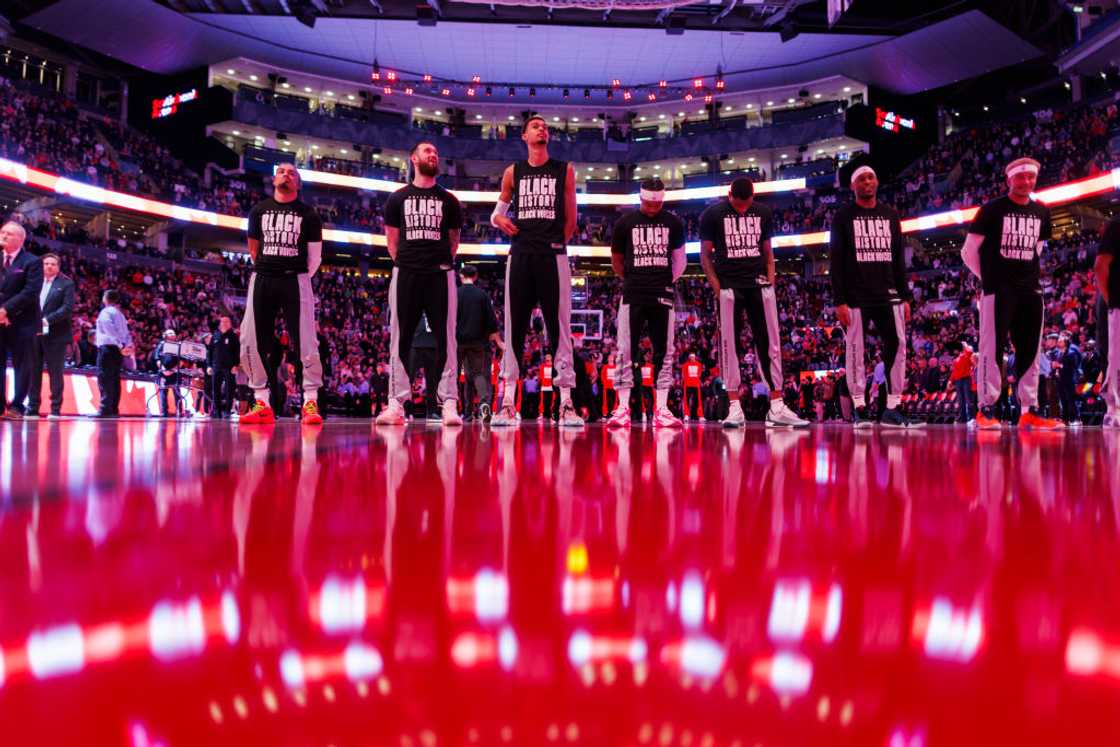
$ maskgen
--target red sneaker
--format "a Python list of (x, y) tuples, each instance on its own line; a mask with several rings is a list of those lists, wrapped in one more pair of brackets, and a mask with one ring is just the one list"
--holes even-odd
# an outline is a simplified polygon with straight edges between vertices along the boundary
[(998, 419), (987, 416), (982, 412), (978, 412), (975, 419), (976, 428), (980, 430), (997, 430), (1003, 428), (1001, 423)]
[(255, 424), (271, 424), (275, 423), (275, 414), (271, 407), (266, 403), (257, 399), (251, 410), (240, 418), (239, 423), (252, 425)]
[(1034, 430), (1062, 430), (1065, 426), (1061, 420), (1044, 417), (1029, 411), (1020, 415), (1019, 424), (1019, 428), (1028, 428)]
[(301, 425), (321, 425), (323, 421), (316, 401), (310, 400), (303, 405), (301, 416)]

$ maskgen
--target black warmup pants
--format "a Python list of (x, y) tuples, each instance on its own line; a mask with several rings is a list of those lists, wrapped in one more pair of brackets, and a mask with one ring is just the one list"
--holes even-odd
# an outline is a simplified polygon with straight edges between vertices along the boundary
[(1040, 291), (1018, 291), (1009, 289), (982, 296), (980, 310), (980, 336), (979, 365), (977, 369), (977, 387), (980, 406), (993, 406), (1000, 395), (1004, 374), (1004, 356), (1008, 337), (1015, 347), (1014, 372), (1017, 397), (1022, 408), (1038, 407), (1039, 361), (1043, 320), (1043, 299)]
[(24, 413), (24, 404), (32, 384), (33, 350), (37, 338), (33, 335), (13, 332), (9, 329), (0, 328), (0, 375), (4, 376), (0, 384), (0, 413), (8, 404), (6, 397), (6, 376), (5, 371), (8, 357), (10, 354), (15, 377), (13, 397), (10, 404), (12, 410)]
[(322, 384), (323, 372), (315, 326), (315, 302), (309, 274), (269, 276), (254, 273), (249, 286), (246, 313), (240, 329), (241, 364), (258, 399), (271, 388), (266, 363), (273, 354), (276, 320), (282, 317), (290, 340), (294, 361), (302, 364), (302, 383), (305, 399), (314, 400)]
[(215, 368), (211, 380), (211, 404), (213, 417), (228, 417), (232, 408), (236, 386), (236, 380), (230, 368)]
[(554, 383), (559, 389), (573, 389), (576, 382), (574, 367), (570, 324), (571, 312), (571, 290), (570, 267), (566, 255), (535, 255), (518, 254), (507, 257), (505, 292), (505, 336), (507, 345), (501, 363), (501, 380), (505, 383), (504, 397), (511, 397), (517, 389), (525, 343), (534, 307), (540, 306), (548, 337), (547, 352), (551, 354), (557, 374)]
[(760, 373), (772, 392), (781, 392), (783, 383), (777, 309), (775, 292), (772, 286), (738, 289), (721, 288), (718, 299), (720, 341), (719, 346), (719, 363), (728, 393), (738, 394), (742, 386), (740, 365), (746, 351), (741, 342), (744, 314), (750, 325), (754, 345), (758, 358)]
[(120, 347), (112, 345), (103, 345), (98, 348), (97, 366), (98, 370), (98, 385), (100, 392), (100, 407), (99, 414), (109, 416), (119, 415), (119, 405), (121, 394), (120, 374), (123, 358)]
[(433, 358), (424, 361), (427, 400), (431, 403), (457, 399), (458, 360), (455, 333), (457, 292), (452, 270), (429, 273), (417, 272), (402, 268), (394, 268), (389, 293), (391, 327), (389, 395), (402, 404), (411, 398), (411, 385), (417, 369), (412, 355), (413, 337), (422, 315), (426, 317), (436, 341)]
[(28, 413), (38, 413), (41, 401), (42, 377), (42, 370), (45, 362), (49, 378), (51, 402), (51, 413), (60, 414), (64, 398), (64, 376), (65, 354), (69, 339), (67, 335), (51, 336), (43, 335), (36, 338), (33, 347), (32, 378), (28, 395)]
[(489, 342), (481, 344), (475, 343), (460, 345), (458, 352), (463, 364), (465, 383), (465, 395), (463, 405), (464, 413), (468, 410), (475, 394), (479, 399), (479, 404), (491, 405), (493, 396), (490, 375), (490, 366), (491, 360)]
[(867, 358), (866, 339), (872, 326), (882, 345), (881, 351), (886, 375), (886, 387), (881, 387), (878, 394), (879, 410), (898, 407), (905, 384), (906, 366), (905, 331), (905, 316), (902, 304), (885, 304), (851, 308), (851, 327), (845, 331), (845, 359), (848, 390), (856, 407), (861, 407), (866, 405), (867, 380), (866, 367)]
[(652, 400), (652, 389), (641, 385), (641, 372), (640, 343), (644, 333), (648, 333), (653, 351), (652, 364), (654, 368), (654, 386), (658, 389), (668, 390), (673, 384), (674, 328), (673, 307), (663, 303), (628, 303), (624, 300), (620, 303), (617, 327), (617, 340), (619, 357), (617, 386), (621, 389), (633, 388), (638, 381), (641, 397), (645, 397), (648, 389)]

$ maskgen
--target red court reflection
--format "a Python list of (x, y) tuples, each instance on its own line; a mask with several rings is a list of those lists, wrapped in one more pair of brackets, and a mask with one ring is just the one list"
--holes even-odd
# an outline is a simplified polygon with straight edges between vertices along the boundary
[(60, 421), (0, 425), (0, 730), (6, 744), (229, 745), (806, 745), (1115, 744), (1120, 737), (1120, 544), (1120, 439), (1112, 433), (997, 434), (932, 429), (925, 433), (690, 429), (683, 432), (563, 432), (531, 426), (515, 431), (374, 428), (365, 423), (333, 422), (319, 432), (284, 423), (264, 430), (208, 423)]

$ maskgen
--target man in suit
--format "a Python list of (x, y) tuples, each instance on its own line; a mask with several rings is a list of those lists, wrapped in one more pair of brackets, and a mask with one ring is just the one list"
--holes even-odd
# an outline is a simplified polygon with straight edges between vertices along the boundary
[(49, 379), (51, 402), (50, 417), (60, 417), (63, 402), (64, 388), (63, 371), (67, 346), (72, 340), (72, 313), (75, 302), (75, 283), (60, 272), (61, 262), (57, 254), (49, 253), (43, 256), (43, 282), (39, 297), (42, 320), (41, 334), (37, 337), (33, 346), (32, 376), (27, 413), (28, 417), (38, 417), (41, 398), (43, 362), (46, 363)]
[(236, 383), (235, 374), (240, 358), (240, 346), (239, 339), (233, 328), (231, 317), (221, 316), (219, 324), (218, 332), (214, 335), (208, 348), (208, 372), (211, 377), (212, 387), (211, 399), (213, 418), (225, 418), (229, 416), (234, 400)]
[(4, 409), (1, 419), (20, 420), (24, 413), (24, 403), (32, 383), (33, 349), (40, 326), (39, 295), (43, 281), (43, 265), (39, 258), (22, 248), (27, 234), (22, 226), (14, 222), (9, 222), (0, 227), (0, 332), (0, 374), (5, 370), (9, 354), (15, 374), (14, 397), (9, 405), (7, 398), (6, 376), (0, 376), (0, 409)]

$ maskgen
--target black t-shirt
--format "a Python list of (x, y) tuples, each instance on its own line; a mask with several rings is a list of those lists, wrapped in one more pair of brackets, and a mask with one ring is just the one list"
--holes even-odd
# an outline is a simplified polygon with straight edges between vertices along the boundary
[(384, 217), (386, 225), (400, 230), (395, 266), (418, 272), (437, 272), (450, 270), (452, 266), (450, 231), (460, 229), (462, 225), (462, 211), (458, 199), (447, 190), (439, 185), (426, 189), (409, 184), (393, 193), (386, 202)]
[(315, 209), (298, 199), (283, 204), (270, 197), (260, 202), (251, 209), (248, 220), (248, 237), (260, 241), (261, 245), (255, 261), (255, 271), (262, 275), (293, 275), (308, 273), (308, 243), (322, 242), (322, 222)]
[(1102, 237), (1098, 250), (1099, 254), (1113, 257), (1109, 266), (1107, 282), (1110, 309), (1120, 309), (1120, 218), (1114, 218), (1108, 224)]
[(664, 210), (651, 217), (636, 209), (619, 219), (614, 229), (611, 252), (624, 255), (625, 269), (623, 286), (625, 303), (649, 303), (656, 302), (673, 304), (672, 251), (685, 243), (684, 225), (681, 219), (671, 212)]
[(762, 251), (762, 244), (773, 236), (772, 211), (754, 201), (746, 212), (741, 214), (734, 209), (728, 200), (724, 199), (704, 211), (700, 219), (701, 240), (710, 241), (714, 244), (714, 265), (721, 287), (737, 289), (769, 286), (767, 263)]
[(514, 164), (512, 205), (514, 212), (512, 219), (519, 231), (511, 240), (511, 254), (542, 254), (561, 255), (566, 253), (566, 238), (565, 234), (567, 162), (552, 159), (539, 166), (531, 166), (526, 160)]
[(1032, 200), (1026, 205), (1018, 205), (1005, 195), (982, 206), (969, 229), (969, 233), (981, 235), (984, 239), (980, 248), (981, 279), (984, 293), (989, 294), (1002, 290), (1040, 291), (1040, 261), (1037, 250), (1038, 242), (1050, 240), (1052, 232), (1049, 209)]
[(839, 208), (832, 222), (830, 248), (830, 273), (835, 303), (858, 307), (899, 303), (910, 299), (911, 295), (906, 278), (904, 249), (899, 215), (894, 209), (879, 202), (875, 208), (864, 208), (854, 202)]

